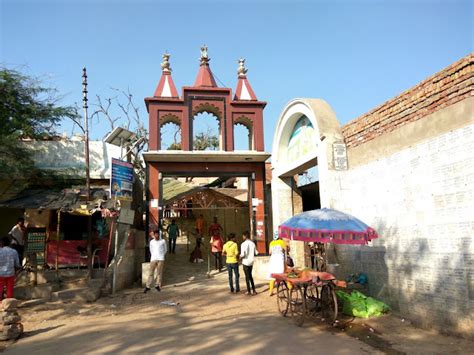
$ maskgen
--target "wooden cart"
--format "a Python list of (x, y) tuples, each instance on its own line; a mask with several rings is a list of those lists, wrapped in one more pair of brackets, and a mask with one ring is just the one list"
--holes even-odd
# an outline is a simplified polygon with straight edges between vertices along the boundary
[(336, 286), (345, 287), (345, 282), (336, 280), (332, 274), (325, 272), (310, 271), (305, 271), (275, 274), (271, 276), (276, 279), (277, 287), (277, 301), (278, 309), (281, 315), (291, 317), (294, 322), (297, 326), (302, 326), (306, 318), (314, 318), (320, 315), (322, 319), (331, 324), (335, 322), (337, 318), (338, 310), (337, 298), (335, 292)]

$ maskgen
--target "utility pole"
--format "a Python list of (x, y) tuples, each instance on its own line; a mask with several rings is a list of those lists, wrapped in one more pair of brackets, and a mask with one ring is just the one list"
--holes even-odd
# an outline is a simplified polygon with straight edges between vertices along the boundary
[(91, 200), (90, 199), (90, 172), (89, 149), (89, 139), (88, 116), (88, 106), (87, 101), (88, 103), (87, 95), (88, 91), (87, 90), (87, 76), (86, 69), (84, 66), (82, 75), (83, 81), (82, 80), (83, 89), (82, 91), (83, 95), (84, 121), (85, 137), (85, 154), (86, 176), (86, 189), (87, 201)]
[[(87, 76), (86, 69), (84, 66), (82, 75), (83, 81), (82, 83), (83, 87), (82, 91), (83, 95), (84, 121), (85, 121), (84, 129), (85, 139), (85, 154), (86, 176), (86, 194), (87, 202), (91, 201), (90, 200), (90, 172), (89, 149), (89, 136), (88, 119), (88, 115), (87, 82)], [(87, 246), (88, 262), (88, 278), (91, 279), (93, 270), (92, 249), (91, 219), (91, 215), (88, 218), (88, 242)]]

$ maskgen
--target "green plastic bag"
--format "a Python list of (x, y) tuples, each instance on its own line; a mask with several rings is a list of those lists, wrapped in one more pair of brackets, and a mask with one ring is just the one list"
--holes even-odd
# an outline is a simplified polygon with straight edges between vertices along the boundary
[(386, 304), (371, 297), (368, 297), (358, 291), (353, 291), (350, 295), (341, 291), (337, 291), (336, 293), (338, 297), (343, 303), (343, 313), (347, 315), (362, 318), (367, 318), (373, 316), (379, 316), (389, 311), (389, 308)]
[(366, 302), (368, 316), (377, 316), (377, 317), (389, 311), (389, 306), (382, 302), (371, 297), (367, 297)]

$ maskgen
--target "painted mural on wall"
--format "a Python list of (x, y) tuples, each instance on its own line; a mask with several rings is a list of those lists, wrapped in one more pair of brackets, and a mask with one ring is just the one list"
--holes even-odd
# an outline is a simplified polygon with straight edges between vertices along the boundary
[(288, 161), (296, 161), (300, 158), (306, 155), (311, 151), (316, 148), (316, 138), (315, 131), (310, 121), (307, 117), (303, 115), (297, 122), (295, 125), (292, 133), (289, 140), (287, 150), (287, 157)]

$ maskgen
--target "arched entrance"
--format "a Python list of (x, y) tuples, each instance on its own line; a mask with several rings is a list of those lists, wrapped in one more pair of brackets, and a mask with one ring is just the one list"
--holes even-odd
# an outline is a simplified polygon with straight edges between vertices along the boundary
[[(248, 180), (248, 203), (250, 229), (260, 253), (265, 253), (267, 242), (265, 183), (265, 161), (271, 156), (264, 152), (263, 121), (263, 109), (267, 103), (258, 101), (247, 79), (243, 59), (239, 63), (237, 88), (234, 97), (230, 88), (218, 88), (209, 66), (209, 59), (207, 55), (207, 47), (202, 47), (201, 52), (200, 66), (194, 86), (183, 87), (181, 96), (179, 96), (172, 79), (168, 53), (163, 56), (162, 76), (153, 97), (149, 97), (145, 99), (149, 116), (149, 151), (143, 154), (148, 170), (147, 213), (148, 227), (156, 226), (163, 216), (163, 179), (167, 177), (181, 177), (185, 178), (198, 177), (216, 177), (225, 178), (240, 177)], [(219, 150), (195, 150), (194, 120), (196, 116), (205, 112), (217, 119), (219, 127)], [(171, 122), (181, 127), (181, 150), (162, 150), (160, 131), (164, 123)], [(234, 124), (245, 124), (249, 131), (249, 151), (234, 151)]]
[[(328, 184), (334, 183), (331, 179), (334, 168), (333, 157), (333, 143), (343, 142), (340, 125), (333, 110), (324, 100), (316, 99), (294, 99), (285, 106), (278, 120), (273, 143), (272, 168), (272, 195), (273, 231), (278, 230), (278, 225), (292, 216), (306, 210), (331, 206), (331, 197), (326, 193)], [(298, 265), (304, 265), (304, 248), (302, 243), (294, 243), (292, 249)]]

